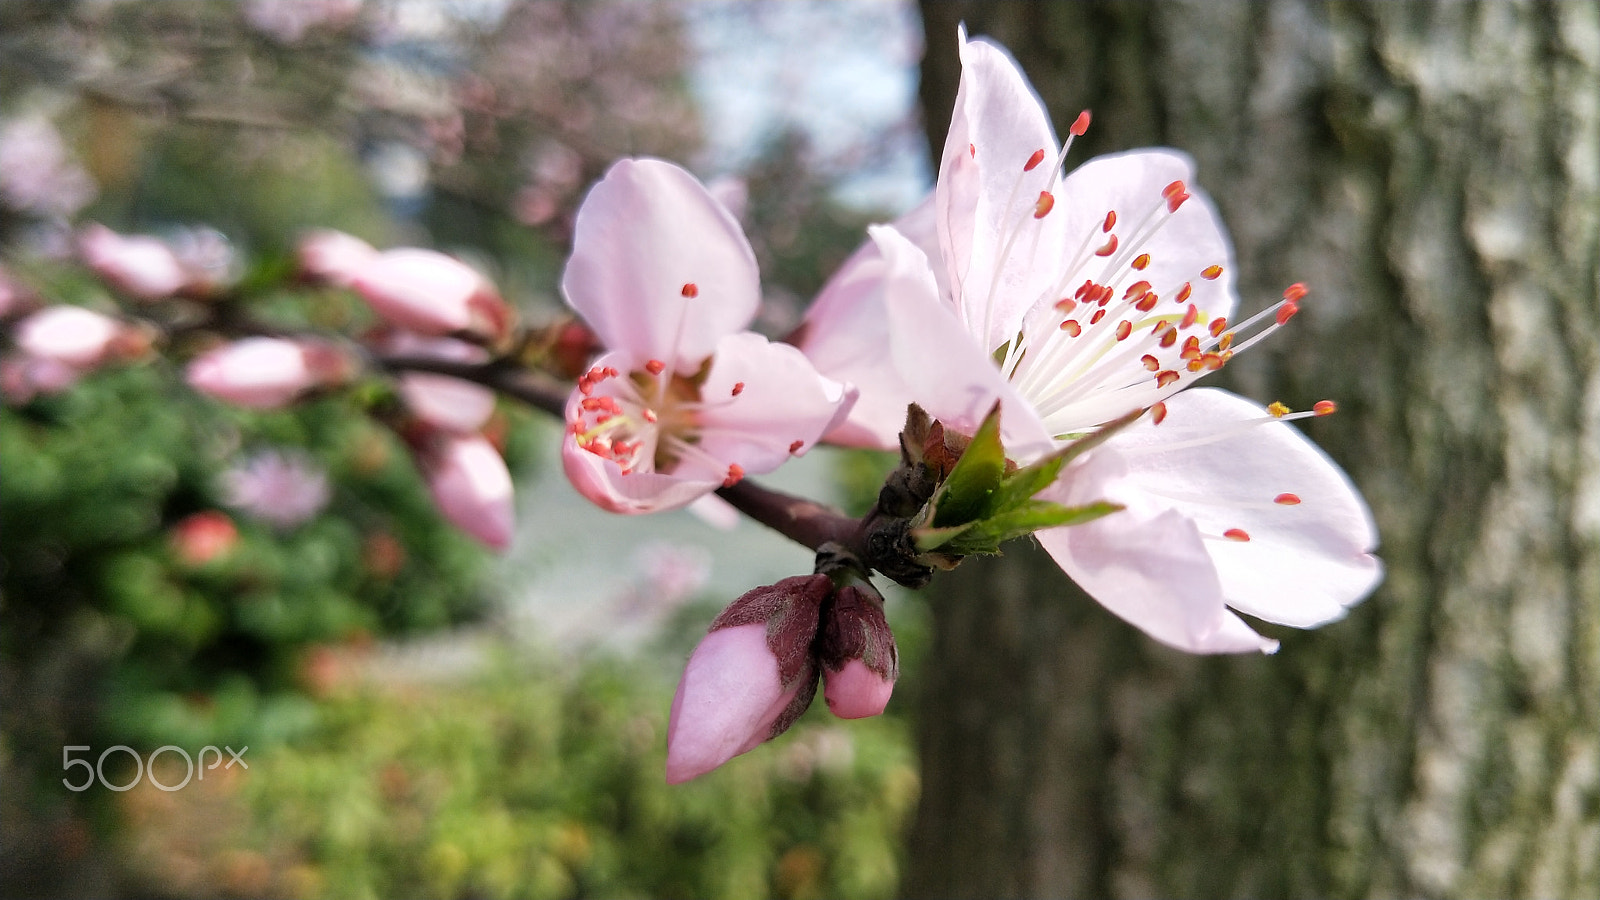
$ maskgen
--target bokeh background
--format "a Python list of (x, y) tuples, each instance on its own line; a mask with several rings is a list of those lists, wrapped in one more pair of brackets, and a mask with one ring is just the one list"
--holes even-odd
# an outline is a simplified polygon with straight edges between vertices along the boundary
[[(763, 331), (783, 335), (868, 223), (890, 219), (926, 192), (956, 90), (956, 22), (1009, 45), (1059, 122), (1093, 108), (1085, 155), (1158, 144), (1187, 149), (1234, 236), (1245, 307), (1262, 307), (1294, 280), (1314, 289), (1295, 325), (1220, 374), (1219, 382), (1263, 402), (1338, 399), (1342, 414), (1306, 425), (1372, 502), (1390, 578), (1349, 620), (1312, 633), (1264, 628), (1285, 643), (1277, 658), (1199, 659), (1165, 650), (1103, 612), (1022, 542), (999, 560), (969, 561), (921, 597), (890, 596), (905, 671), (887, 716), (844, 724), (815, 709), (789, 735), (685, 787), (662, 784), (665, 714), (682, 660), (717, 609), (746, 588), (810, 568), (806, 553), (747, 522), (725, 532), (686, 514), (627, 520), (596, 512), (564, 486), (548, 420), (503, 401), (489, 429), (517, 475), (519, 530), (510, 552), (492, 556), (439, 519), (404, 446), (380, 422), (386, 389), (367, 384), (277, 413), (243, 413), (197, 397), (168, 357), (94, 373), (67, 391), (0, 408), (0, 893), (19, 896), (241, 897), (1600, 896), (1600, 9), (1591, 3), (1454, 2), (579, 2), (492, 0), (10, 0), (0, 13), (0, 289), (106, 309), (111, 295), (71, 259), (73, 229), (89, 221), (161, 236), (245, 290), (256, 309), (294, 325), (358, 330), (368, 314), (346, 294), (286, 281), (303, 228), (340, 227), (374, 243), (447, 249), (486, 272), (528, 320), (554, 316), (573, 210), (615, 157), (654, 154), (685, 164), (738, 206), (763, 269)], [(62, 748), (248, 746), (249, 769), (219, 769), (178, 791), (65, 789)], [(871, 498), (886, 462), (869, 454), (814, 452), (772, 482), (859, 511)], [(119, 753), (105, 767), (114, 785), (134, 774)]]

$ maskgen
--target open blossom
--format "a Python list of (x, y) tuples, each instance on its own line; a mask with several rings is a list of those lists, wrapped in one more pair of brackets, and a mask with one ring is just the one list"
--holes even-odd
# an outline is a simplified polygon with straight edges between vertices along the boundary
[(309, 339), (252, 337), (222, 345), (193, 360), (187, 368), (187, 380), (193, 388), (222, 400), (242, 406), (267, 409), (285, 406), (313, 388), (338, 384), (348, 380), (354, 374), (355, 364), (343, 350), (328, 342)]
[(254, 454), (222, 475), (226, 503), (280, 529), (291, 529), (313, 518), (327, 505), (330, 493), (326, 472), (303, 453), (268, 450)]
[(761, 295), (754, 253), (731, 214), (686, 171), (658, 160), (622, 160), (592, 190), (577, 214), (573, 253), (562, 280), (566, 298), (608, 349), (581, 378), (567, 405), (563, 463), (570, 481), (589, 499), (613, 512), (640, 513), (680, 507), (745, 475), (771, 471), (792, 456), (805, 452), (847, 412), (855, 393), (837, 381), (820, 376), (800, 351), (744, 330), (755, 315)]
[[(860, 389), (906, 390), (945, 426), (970, 434), (998, 401), (1007, 452), (1024, 463), (1135, 409), (1151, 411), (1141, 421), (1073, 463), (1041, 497), (1072, 505), (1107, 499), (1127, 508), (1090, 523), (1038, 532), (1039, 540), (1068, 574), (1109, 609), (1166, 644), (1196, 652), (1271, 651), (1277, 644), (1256, 634), (1228, 606), (1273, 622), (1309, 628), (1338, 618), (1381, 580), (1375, 530), (1364, 502), (1335, 465), (1285, 421), (1296, 417), (1217, 390), (1183, 390), (1290, 320), (1306, 290), (1296, 284), (1276, 306), (1235, 325), (1230, 245), (1210, 201), (1194, 187), (1189, 158), (1169, 150), (1151, 150), (1099, 157), (1062, 177), (1066, 148), (1058, 146), (1042, 105), (1003, 48), (962, 36), (962, 81), (931, 210), (936, 241), (884, 227), (872, 229), (873, 247), (837, 277), (861, 304), (880, 305), (890, 351), (875, 356), (890, 372), (877, 379), (852, 371)], [(860, 346), (807, 349), (817, 361), (836, 356), (863, 362)], [(1086, 112), (1069, 129), (1074, 137), (1089, 126)]]

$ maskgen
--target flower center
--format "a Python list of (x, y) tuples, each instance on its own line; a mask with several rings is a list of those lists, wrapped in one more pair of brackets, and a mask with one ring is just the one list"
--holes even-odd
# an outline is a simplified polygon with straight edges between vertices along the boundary
[(650, 473), (674, 474), (687, 464), (705, 470), (704, 475), (722, 477), (728, 487), (744, 475), (739, 465), (724, 465), (699, 447), (703, 411), (711, 406), (729, 403), (743, 391), (743, 382), (735, 383), (730, 397), (720, 401), (704, 401), (701, 392), (712, 362), (708, 359), (689, 375), (670, 371), (663, 361), (651, 359), (640, 369), (624, 374), (614, 367), (593, 367), (577, 380), (582, 397), (568, 421), (568, 429), (581, 448), (618, 464), (623, 474)]

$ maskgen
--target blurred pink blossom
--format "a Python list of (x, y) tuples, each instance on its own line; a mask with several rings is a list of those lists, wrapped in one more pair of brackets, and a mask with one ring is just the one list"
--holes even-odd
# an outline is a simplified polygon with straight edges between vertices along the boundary
[(19, 348), (32, 357), (53, 360), (83, 370), (94, 367), (110, 353), (114, 343), (125, 330), (125, 325), (110, 317), (75, 305), (56, 305), (32, 314), (17, 324), (13, 338)]
[(87, 171), (75, 161), (52, 123), (42, 116), (26, 116), (0, 122), (0, 202), (16, 210), (46, 217), (65, 219), (73, 215), (94, 199), (98, 189)]
[(189, 287), (193, 279), (172, 248), (158, 238), (142, 235), (125, 236), (97, 223), (91, 223), (80, 232), (78, 240), (79, 254), (85, 264), (115, 289), (139, 300), (155, 300), (174, 296)]
[(346, 352), (330, 342), (308, 339), (291, 340), (282, 338), (251, 337), (220, 346), (191, 361), (187, 370), (187, 381), (195, 389), (227, 402), (254, 408), (276, 408), (286, 405), (314, 387), (340, 384), (354, 375), (355, 365)]
[(340, 287), (350, 287), (360, 269), (377, 256), (378, 252), (368, 243), (352, 235), (332, 229), (318, 229), (303, 235), (298, 243), (296, 253), (299, 270), (306, 278)]
[(296, 44), (312, 29), (321, 26), (337, 28), (345, 26), (355, 21), (363, 5), (362, 0), (248, 0), (244, 6), (245, 21), (254, 29), (284, 44)]
[(250, 516), (283, 530), (291, 529), (313, 518), (325, 507), (331, 495), (326, 472), (304, 453), (296, 451), (262, 450), (222, 474), (225, 502)]
[(513, 315), (490, 282), (469, 265), (437, 251), (417, 248), (397, 248), (377, 254), (354, 273), (352, 285), (378, 315), (396, 325), (428, 336), (463, 334), (490, 341), (500, 341), (509, 337)]
[(514, 531), (513, 484), (503, 459), (490, 443), (481, 436), (436, 435), (423, 449), (420, 456), (421, 465), (436, 504), (446, 519), (470, 535), (497, 551), (509, 547)]
[[(420, 420), (438, 429), (459, 434), (475, 433), (488, 421), (495, 409), (496, 395), (490, 388), (460, 378), (431, 372), (404, 372), (397, 377), (398, 390), (408, 409)], [(397, 355), (480, 364), (490, 357), (483, 347), (451, 338), (431, 338), (396, 329), (379, 341), (386, 351)]]

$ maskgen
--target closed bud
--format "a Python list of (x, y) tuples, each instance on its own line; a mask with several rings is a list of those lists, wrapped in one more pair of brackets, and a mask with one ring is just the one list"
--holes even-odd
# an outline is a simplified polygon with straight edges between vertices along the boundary
[(825, 615), (819, 652), (823, 672), (825, 701), (832, 712), (843, 719), (860, 718), (881, 714), (890, 698), (898, 673), (897, 649), (883, 610), (883, 600), (876, 590), (866, 583), (852, 583), (838, 590)]
[(668, 728), (667, 782), (675, 784), (694, 778), (784, 732), (810, 704), (816, 689), (817, 668), (812, 650), (822, 606), (834, 588), (827, 575), (794, 576), (744, 594), (714, 620), (707, 636), (691, 655), (673, 701)]
[(351, 284), (379, 316), (398, 326), (426, 335), (442, 336), (462, 334), (492, 343), (502, 343), (510, 336), (512, 313), (487, 279), (465, 263), (433, 250), (414, 248), (399, 248), (377, 254), (354, 272)]
[(421, 463), (434, 501), (446, 519), (473, 537), (496, 550), (504, 550), (509, 546), (514, 530), (513, 483), (502, 457), (486, 439), (478, 435), (462, 436), (438, 435), (422, 452)]
[(141, 235), (124, 236), (98, 224), (90, 224), (79, 236), (79, 254), (84, 263), (111, 287), (136, 299), (155, 300), (174, 296), (190, 286), (191, 274), (167, 244), (153, 237)]
[(319, 229), (305, 234), (297, 244), (296, 255), (299, 272), (305, 279), (341, 287), (350, 287), (360, 270), (380, 254), (370, 244), (352, 235), (332, 229)]
[(187, 368), (187, 381), (197, 390), (236, 405), (262, 409), (282, 407), (312, 388), (342, 383), (355, 375), (355, 363), (346, 353), (334, 345), (321, 341), (260, 337), (252, 337), (223, 345), (193, 360)]
[(32, 357), (51, 360), (83, 370), (93, 368), (108, 356), (125, 327), (115, 319), (78, 306), (53, 306), (30, 315), (16, 326), (15, 339), (18, 347)]

